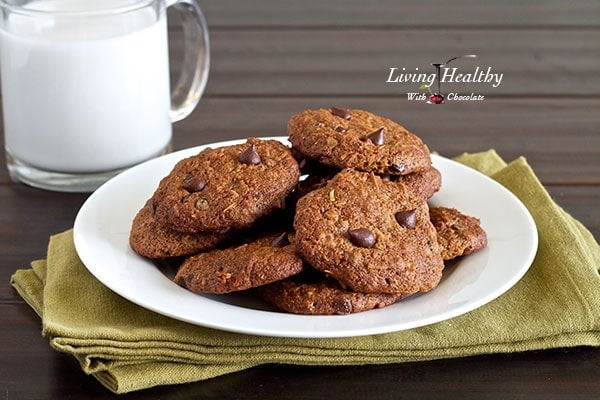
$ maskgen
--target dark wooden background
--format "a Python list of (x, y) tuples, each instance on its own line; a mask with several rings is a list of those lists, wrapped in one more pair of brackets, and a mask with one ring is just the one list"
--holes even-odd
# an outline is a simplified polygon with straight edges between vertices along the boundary
[[(600, 1), (524, 1), (484, 2), (475, 0), (406, 2), (396, 1), (281, 1), (205, 0), (200, 2), (209, 24), (212, 49), (212, 66), (208, 86), (199, 106), (189, 118), (175, 125), (174, 147), (178, 149), (219, 140), (252, 136), (285, 135), (288, 116), (306, 108), (337, 106), (361, 108), (395, 119), (422, 137), (431, 149), (448, 156), (494, 148), (507, 160), (524, 155), (556, 201), (600, 238)], [(576, 348), (383, 366), (329, 367), (264, 366), (195, 384), (151, 389), (122, 397), (134, 399), (186, 399), (191, 398), (238, 399), (396, 399), (451, 398), (470, 399), (588, 399), (600, 397), (600, 348)], [(40, 321), (7, 283), (14, 269), (26, 267), (31, 260), (44, 257), (48, 236), (71, 227), (75, 214), (88, 195), (45, 192), (10, 182), (5, 168), (0, 170), (0, 285), (0, 399), (71, 399), (112, 397), (99, 383), (83, 374), (74, 358), (52, 351), (40, 333)], [(474, 91), (486, 95), (484, 102), (448, 102), (441, 107), (406, 101), (407, 85), (385, 83), (390, 67), (424, 68), (431, 63), (468, 53), (477, 53), (479, 64), (505, 74), (500, 87), (460, 85), (460, 92)], [(181, 31), (174, 21), (170, 27), (172, 67), (176, 74), (181, 57)]]

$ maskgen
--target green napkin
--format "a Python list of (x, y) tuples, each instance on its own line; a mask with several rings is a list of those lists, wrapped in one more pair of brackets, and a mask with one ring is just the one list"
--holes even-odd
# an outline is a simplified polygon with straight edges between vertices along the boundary
[(74, 249), (71, 230), (51, 237), (46, 260), (33, 261), (31, 269), (16, 271), (11, 282), (18, 292), (39, 314), (43, 322), (43, 334), (49, 338), (52, 348), (74, 355), (86, 373), (91, 374), (113, 392), (122, 393), (159, 385), (181, 383), (205, 379), (266, 363), (280, 363), (310, 365), (382, 364), (517, 351), (585, 345), (600, 346), (600, 248), (589, 231), (554, 203), (522, 157), (508, 165), (493, 151), (481, 153), (460, 155), (459, 161), (490, 175), (517, 195), (531, 211), (539, 230), (539, 248), (535, 261), (526, 275), (508, 292), (485, 306), (450, 320), (415, 329), (387, 334), (337, 339), (304, 339), (263, 337), (226, 332), (191, 325), (159, 315), (128, 302), (99, 283), (82, 265)]

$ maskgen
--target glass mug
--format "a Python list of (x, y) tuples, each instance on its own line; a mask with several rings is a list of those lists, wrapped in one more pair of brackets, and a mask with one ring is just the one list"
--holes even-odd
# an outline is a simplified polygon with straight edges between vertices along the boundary
[[(194, 0), (0, 0), (0, 58), (5, 145), (7, 166), (12, 179), (37, 187), (52, 190), (78, 192), (92, 191), (122, 170), (170, 151), (172, 134), (171, 124), (188, 116), (198, 103), (207, 81), (210, 61), (208, 32), (202, 11)], [(166, 9), (171, 6), (180, 10), (185, 52), (179, 80), (171, 92), (170, 83)]]

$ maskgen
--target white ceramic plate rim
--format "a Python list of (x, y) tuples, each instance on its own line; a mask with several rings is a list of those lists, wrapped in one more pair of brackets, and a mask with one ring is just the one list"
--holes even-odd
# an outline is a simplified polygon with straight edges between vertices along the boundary
[[(473, 310), (493, 300), (511, 288), (526, 272), (533, 261), (537, 248), (537, 230), (532, 217), (520, 200), (500, 184), (475, 170), (440, 156), (432, 155), (433, 165), (443, 173), (443, 188), (430, 200), (430, 204), (454, 207), (465, 213), (479, 217), (488, 235), (488, 245), (485, 249), (461, 259), (447, 271), (438, 287), (428, 293), (412, 296), (385, 308), (341, 316), (310, 316), (289, 314), (272, 310), (244, 298), (197, 295), (177, 286), (158, 270), (153, 263), (135, 254), (129, 246), (128, 240), (132, 219), (153, 192), (160, 181), (180, 159), (197, 153), (207, 147), (218, 147), (245, 141), (235, 140), (204, 145), (175, 152), (144, 163), (125, 171), (104, 184), (88, 198), (79, 211), (74, 224), (74, 241), (77, 252), (87, 269), (102, 283), (116, 293), (136, 304), (161, 314), (197, 325), (233, 332), (282, 337), (320, 338), (343, 337), (386, 333), (419, 327), (449, 319)], [(286, 137), (272, 137), (278, 140), (286, 143)]]

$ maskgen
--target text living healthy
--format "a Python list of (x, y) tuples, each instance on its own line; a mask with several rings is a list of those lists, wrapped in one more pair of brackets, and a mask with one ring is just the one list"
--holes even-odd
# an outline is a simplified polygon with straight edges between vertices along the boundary
[[(492, 67), (487, 67), (487, 69), (476, 67), (474, 71), (469, 73), (463, 73), (459, 72), (457, 67), (452, 68), (446, 67), (441, 69), (440, 82), (457, 83), (482, 83), (491, 84), (492, 87), (496, 88), (501, 84), (503, 77), (503, 73), (496, 73), (492, 72)], [(418, 72), (419, 68), (415, 68), (415, 72), (405, 72), (407, 68), (390, 67), (390, 71), (386, 83), (405, 83), (409, 82), (416, 83), (428, 83), (428, 87), (432, 86), (436, 79), (436, 73), (423, 73)]]

